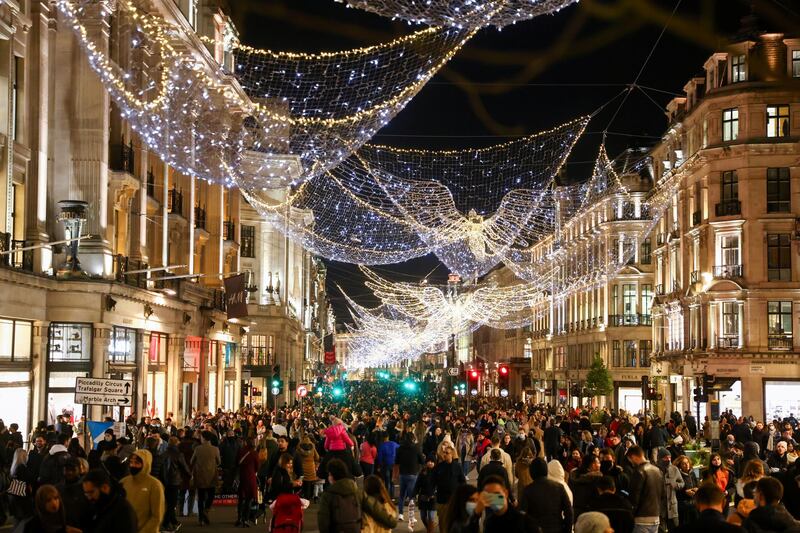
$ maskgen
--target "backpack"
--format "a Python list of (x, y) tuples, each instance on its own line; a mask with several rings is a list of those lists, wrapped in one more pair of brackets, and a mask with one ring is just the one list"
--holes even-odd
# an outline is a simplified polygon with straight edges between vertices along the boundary
[(362, 513), (361, 506), (356, 494), (344, 496), (336, 494), (332, 494), (331, 510), (333, 510), (332, 523), (332, 530), (338, 533), (360, 533), (362, 529)]
[(270, 531), (278, 531), (282, 533), (298, 533), (302, 530), (303, 524), (303, 512), (301, 500), (296, 494), (288, 494), (284, 493), (279, 495), (274, 502)]

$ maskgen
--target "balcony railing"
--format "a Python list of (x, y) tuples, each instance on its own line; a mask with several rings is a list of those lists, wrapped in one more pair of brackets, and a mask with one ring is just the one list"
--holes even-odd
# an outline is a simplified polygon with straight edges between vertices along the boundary
[(700, 282), (700, 271), (692, 271), (690, 274), (690, 283), (693, 284)]
[(182, 215), (183, 211), (182, 207), (183, 201), (183, 196), (182, 191), (178, 191), (175, 187), (169, 191), (168, 200), (168, 209), (169, 213), (172, 213)]
[(147, 184), (146, 182), (147, 195), (152, 198), (155, 198), (155, 176), (151, 168), (147, 173)]
[(793, 339), (792, 335), (780, 334), (770, 334), (768, 337), (768, 349), (773, 350), (791, 350), (793, 347)]
[(234, 222), (230, 221), (226, 221), (223, 223), (224, 231), (224, 240), (229, 241), (236, 241), (235, 235), (235, 231), (236, 227)]
[(625, 314), (621, 315), (609, 315), (609, 327), (630, 326), (648, 326), (652, 325), (652, 319), (650, 314)]
[(695, 226), (699, 225), (701, 222), (701, 216), (702, 216), (700, 211), (694, 211), (692, 215), (692, 225)]
[(741, 215), (741, 202), (738, 200), (724, 200), (715, 205), (716, 216), (720, 217), (722, 216), (726, 216)]
[(111, 170), (116, 171), (127, 172), (133, 175), (134, 169), (134, 148), (131, 140), (128, 144), (125, 144), (123, 138), (123, 142), (119, 144), (113, 144), (110, 146), (109, 163)]
[[(33, 272), (34, 250), (24, 250), (0, 255), (0, 266), (21, 270), (29, 272)], [(0, 251), (11, 251), (31, 245), (33, 243), (22, 240), (15, 240), (11, 238), (11, 234), (3, 231), (0, 235)]]
[(655, 287), (655, 294), (658, 295), (664, 295), (664, 285), (662, 284), (657, 284)]
[(149, 268), (148, 264), (137, 260), (132, 260), (120, 254), (114, 257), (114, 273), (116, 281), (123, 283), (127, 285), (139, 288), (147, 288), (147, 272), (142, 272), (134, 274), (125, 274), (129, 272), (144, 270)]
[(613, 209), (609, 218), (610, 221), (640, 220), (647, 220), (650, 218), (649, 211), (646, 206), (641, 206), (638, 215), (636, 212), (635, 205), (627, 204), (622, 208), (621, 213), (618, 209)]
[(717, 347), (721, 349), (739, 349), (739, 335), (727, 335), (718, 337)]
[(670, 286), (670, 291), (671, 293), (680, 292), (682, 288), (681, 285), (680, 280), (674, 279), (673, 279)]
[(713, 277), (717, 279), (734, 279), (743, 277), (743, 265), (723, 265), (719, 266), (713, 266)]
[(272, 360), (270, 349), (265, 347), (253, 347), (251, 348), (245, 348), (242, 350), (244, 358), (243, 364), (247, 366), (261, 366), (270, 365)]
[(205, 230), (206, 228), (206, 210), (198, 206), (194, 207), (195, 223), (195, 228)]

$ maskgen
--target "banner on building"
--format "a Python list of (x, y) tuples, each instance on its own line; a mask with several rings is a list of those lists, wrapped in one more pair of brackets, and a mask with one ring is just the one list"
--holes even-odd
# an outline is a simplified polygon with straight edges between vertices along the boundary
[(324, 347), (324, 363), (327, 365), (332, 365), (336, 364), (336, 358), (334, 341), (334, 337), (332, 333), (324, 337), (323, 345)]
[(224, 278), (225, 300), (228, 319), (248, 317), (248, 312), (246, 300), (246, 275), (244, 273)]

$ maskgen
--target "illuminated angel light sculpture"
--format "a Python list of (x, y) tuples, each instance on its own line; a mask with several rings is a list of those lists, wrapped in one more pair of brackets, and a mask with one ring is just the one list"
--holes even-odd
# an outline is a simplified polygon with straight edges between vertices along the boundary
[[(217, 182), (236, 183), (249, 190), (286, 187), (288, 181), (301, 182), (334, 167), (386, 125), (478, 30), (447, 27), (430, 27), (380, 45), (338, 52), (311, 54), (258, 50), (238, 44), (233, 36), (226, 36), (225, 52), (214, 47), (214, 58), (194, 33), (168, 21), (157, 3), (154, 9), (142, 0), (56, 0), (61, 16), (73, 29), (91, 65), (121, 113), (149, 149), (182, 173)], [(110, 28), (111, 46), (105, 36), (104, 27)]]
[(553, 13), (578, 1), (577, 0), (409, 0), (335, 0), (345, 3), (349, 6), (391, 18), (400, 19), (413, 23), (420, 23), (430, 25), (443, 25), (459, 27), (474, 27), (478, 25), (492, 25), (499, 28), (542, 15)]

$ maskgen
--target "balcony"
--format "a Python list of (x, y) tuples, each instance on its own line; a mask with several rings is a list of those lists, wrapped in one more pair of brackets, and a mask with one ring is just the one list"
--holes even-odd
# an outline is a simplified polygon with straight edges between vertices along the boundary
[(701, 222), (701, 218), (702, 216), (700, 211), (695, 211), (692, 215), (692, 225), (695, 226), (699, 225)]
[(115, 256), (113, 265), (114, 269), (114, 276), (117, 281), (133, 287), (142, 288), (147, 288), (147, 272), (142, 272), (134, 274), (126, 274), (126, 272), (145, 270), (149, 268), (148, 264), (137, 260), (132, 260), (120, 254)]
[[(5, 267), (29, 272), (33, 272), (34, 250), (24, 250), (0, 255), (0, 267)], [(0, 252), (11, 251), (20, 249), (32, 244), (23, 240), (15, 240), (11, 238), (11, 234), (4, 232), (0, 234)]]
[(701, 280), (700, 275), (700, 271), (692, 271), (690, 274), (690, 284), (695, 284), (700, 282)]
[(664, 289), (664, 285), (662, 284), (657, 284), (655, 287), (655, 294), (659, 296), (663, 296), (665, 294)]
[(637, 215), (634, 204), (627, 204), (622, 207), (621, 213), (618, 209), (613, 209), (609, 218), (609, 221), (622, 221), (649, 220), (649, 211), (646, 206), (641, 206), (639, 214)]
[(656, 242), (657, 246), (659, 246), (663, 245), (667, 242), (669, 234), (670, 233), (658, 233), (656, 237)]
[(716, 279), (735, 279), (743, 277), (743, 265), (724, 265), (720, 266), (713, 266), (713, 277)]
[(235, 232), (236, 228), (235, 223), (231, 221), (226, 221), (223, 223), (224, 235), (224, 240), (229, 241), (234, 241), (236, 240), (235, 236)]
[(720, 349), (739, 349), (739, 335), (726, 335), (724, 336), (718, 337), (717, 347)]
[(244, 366), (263, 366), (270, 365), (272, 360), (272, 355), (270, 349), (265, 347), (254, 347), (250, 348), (242, 348), (243, 362)]
[(155, 198), (155, 176), (151, 168), (147, 173), (147, 180), (146, 185), (147, 195), (152, 198)]
[(637, 314), (624, 314), (622, 315), (609, 315), (608, 320), (608, 324), (610, 327), (631, 326), (648, 326), (652, 325), (652, 320), (651, 315)]
[(740, 215), (741, 213), (741, 202), (738, 200), (724, 200), (715, 205), (715, 212), (717, 217)]
[(198, 229), (206, 230), (206, 210), (198, 206), (197, 205), (194, 209), (195, 224), (195, 228)]
[(780, 334), (770, 334), (768, 337), (768, 350), (791, 350), (793, 347), (793, 339), (792, 335)]
[(178, 191), (178, 190), (174, 188), (169, 191), (168, 198), (168, 211), (175, 214), (182, 215), (183, 211), (182, 208), (183, 200), (183, 196), (182, 191)]
[(680, 281), (681, 280), (673, 279), (670, 286), (670, 292), (673, 293), (680, 292), (682, 289)]
[(124, 138), (120, 144), (112, 144), (109, 148), (109, 166), (112, 171), (126, 172), (130, 174), (134, 174), (134, 149), (131, 140), (128, 144), (124, 144)]

